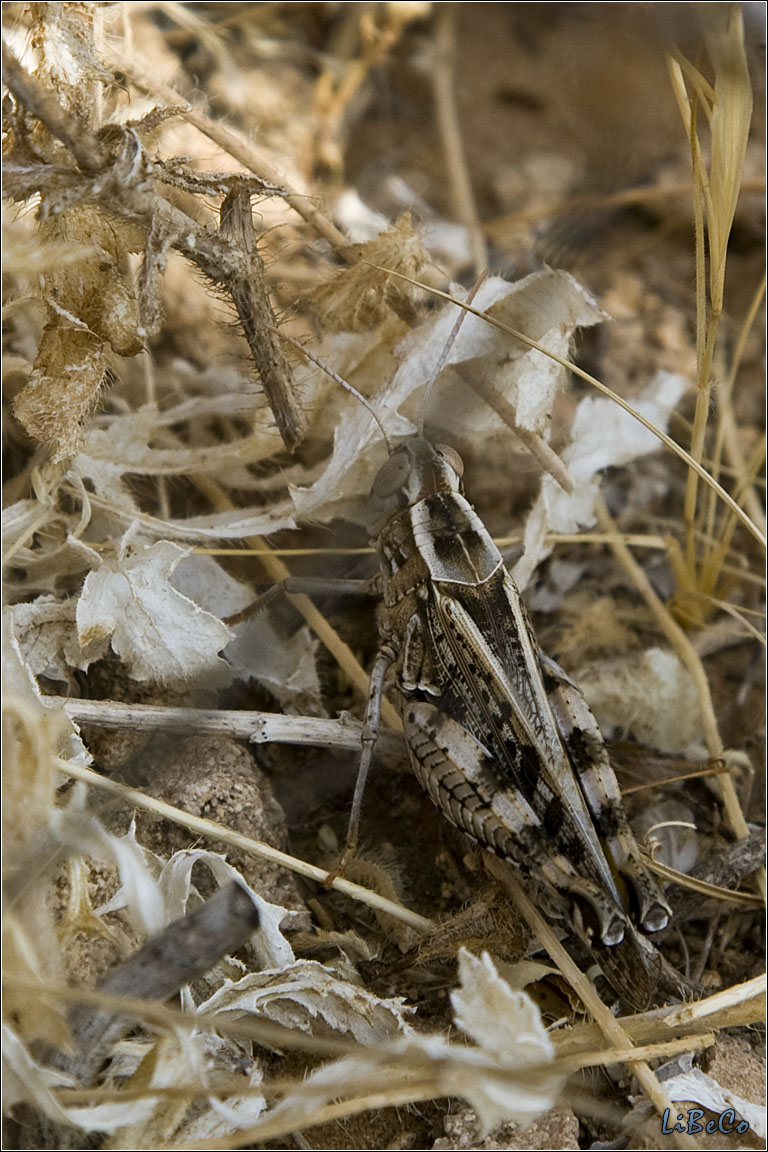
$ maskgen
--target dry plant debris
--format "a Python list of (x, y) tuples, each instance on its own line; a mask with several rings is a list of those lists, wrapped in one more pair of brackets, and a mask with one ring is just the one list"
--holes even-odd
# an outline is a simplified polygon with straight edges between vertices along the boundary
[[(4, 7), (5, 786), (4, 794), (6, 1147), (607, 1147), (691, 1146), (689, 1134), (660, 1135), (663, 1109), (703, 1108), (705, 1121), (732, 1107), (750, 1132), (709, 1138), (709, 1147), (758, 1147), (764, 1136), (761, 945), (764, 465), (761, 311), (763, 300), (760, 30), (753, 5), (172, 4), (7, 3)], [(407, 772), (392, 704), (365, 810), (363, 851), (329, 893), (321, 885), (343, 834), (375, 635), (373, 600), (269, 595), (257, 616), (242, 620), (266, 579), (373, 575), (362, 523), (365, 498), (385, 450), (371, 416), (317, 366), (318, 358), (369, 398), (391, 438), (414, 432), (433, 373), (426, 428), (466, 457), (468, 490), (488, 527), (501, 538), (544, 645), (582, 686), (614, 748), (629, 809), (669, 887), (676, 920), (659, 947), (703, 989), (699, 1001), (616, 1018), (578, 963), (578, 944), (559, 938), (529, 899), (440, 820)], [(184, 950), (212, 914), (218, 941)], [(444, 364), (440, 355), (467, 299), (472, 302)]]

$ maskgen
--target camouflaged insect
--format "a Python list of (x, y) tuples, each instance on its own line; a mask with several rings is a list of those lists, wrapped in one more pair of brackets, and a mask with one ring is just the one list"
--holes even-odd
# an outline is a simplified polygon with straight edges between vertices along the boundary
[(379, 552), (383, 601), (380, 617), (381, 644), (374, 671), (365, 738), (370, 750), (375, 739), (381, 690), (388, 665), (394, 666), (409, 757), (419, 781), (448, 819), (477, 843), (516, 865), (545, 895), (553, 913), (566, 921), (592, 949), (608, 979), (621, 997), (636, 1007), (646, 1007), (662, 989), (680, 994), (682, 982), (644, 935), (665, 928), (671, 913), (665, 897), (642, 861), (598, 725), (576, 684), (540, 650), (516, 586), (486, 528), (462, 493), (462, 461), (455, 451), (414, 436), (393, 450), (373, 481), (366, 521)]

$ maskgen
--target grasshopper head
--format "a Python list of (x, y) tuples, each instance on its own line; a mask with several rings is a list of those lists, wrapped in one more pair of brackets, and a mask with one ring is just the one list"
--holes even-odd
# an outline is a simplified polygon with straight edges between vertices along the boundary
[(423, 437), (415, 436), (404, 441), (394, 449), (375, 477), (368, 502), (366, 521), (371, 537), (377, 537), (389, 519), (397, 513), (436, 493), (460, 493), (463, 463), (458, 453), (452, 448), (442, 445), (433, 445)]

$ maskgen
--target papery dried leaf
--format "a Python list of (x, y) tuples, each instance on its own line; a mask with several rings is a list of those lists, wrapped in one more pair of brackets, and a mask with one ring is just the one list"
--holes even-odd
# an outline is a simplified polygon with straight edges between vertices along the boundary
[[(488, 309), (490, 314), (534, 340), (559, 357), (567, 358), (576, 328), (590, 327), (602, 321), (606, 316), (589, 293), (568, 272), (546, 269), (529, 276), (515, 284), (513, 292)], [(564, 386), (567, 374), (559, 363), (535, 349), (514, 347), (514, 338), (506, 337), (508, 353), (492, 376), (494, 385), (514, 407), (517, 422), (522, 428), (543, 434), (547, 433), (555, 394)], [(505, 336), (497, 331), (496, 338)]]
[[(234, 1079), (240, 1080), (243, 1089), (259, 1089), (263, 1080), (263, 1072), (258, 1062), (254, 1060), (249, 1046), (237, 1046), (231, 1041), (225, 1042), (209, 1034), (195, 1036), (197, 1052), (194, 1068), (190, 1068), (188, 1044), (166, 1045), (158, 1055), (152, 1077), (153, 1084), (171, 1086), (181, 1083), (197, 1082), (201, 1089), (197, 1107), (187, 1112), (180, 1126), (169, 1131), (169, 1116), (155, 1115), (151, 1122), (122, 1135), (124, 1147), (148, 1148), (162, 1146), (161, 1141), (184, 1144), (197, 1140), (203, 1141), (218, 1136), (225, 1137), (256, 1122), (266, 1109), (266, 1099), (261, 1093), (254, 1091), (222, 1099), (219, 1095), (206, 1094), (216, 1089), (216, 1062), (229, 1089)], [(170, 1113), (170, 1123), (179, 1118), (179, 1108)]]
[(43, 675), (51, 679), (70, 682), (72, 668), (84, 670), (95, 660), (101, 658), (106, 653), (107, 643), (102, 637), (93, 637), (83, 646), (79, 641), (75, 622), (77, 606), (76, 598), (61, 599), (44, 594), (32, 602), (14, 605), (7, 609), (20, 654), (25, 666), (33, 676)]
[[(467, 1100), (478, 1114), (483, 1135), (507, 1119), (525, 1125), (552, 1107), (563, 1084), (563, 1076), (544, 1067), (553, 1060), (553, 1051), (537, 1009), (525, 993), (514, 992), (500, 978), (488, 956), (480, 960), (464, 952), (462, 959), (462, 989), (454, 994), (460, 1015), (472, 1027), (471, 1018), (475, 1015), (479, 1036), (489, 1041), (490, 1048), (473, 1048), (449, 1042), (441, 1036), (417, 1033), (409, 1028), (403, 1038), (387, 1044), (381, 1041), (369, 1060), (363, 1050), (351, 1058), (332, 1061), (312, 1073), (293, 1096), (288, 1092), (283, 1101), (264, 1118), (264, 1128), (271, 1132), (282, 1131), (278, 1124), (283, 1117), (288, 1131), (304, 1125), (327, 1103), (342, 1097), (354, 1104), (356, 1094), (365, 1096), (387, 1079), (387, 1071), (437, 1079), (440, 1095), (457, 1096)], [(481, 997), (488, 992), (501, 1014), (495, 1022), (486, 1011)], [(535, 1076), (527, 1074), (529, 1063), (536, 1067)], [(474, 991), (468, 984), (477, 980), (478, 984)]]
[(407, 1011), (403, 998), (384, 999), (341, 979), (329, 969), (315, 961), (299, 960), (287, 969), (250, 974), (235, 983), (228, 983), (199, 1007), (200, 1011), (221, 1011), (238, 1015), (253, 1014), (267, 1018), (288, 1027), (310, 1032), (319, 1027), (353, 1036), (361, 1045), (374, 1046), (409, 1030), (405, 1018)]
[(55, 530), (61, 527), (61, 517), (52, 515), (53, 524), (48, 524), (48, 531), (45, 536), (41, 536), (42, 545), (34, 550), (23, 548), (17, 554), (18, 567), (23, 569), (23, 576), (16, 581), (6, 580), (6, 591), (10, 598), (13, 592), (25, 595), (32, 593), (57, 593), (60, 589), (66, 590), (70, 583), (69, 578), (91, 569), (98, 561), (98, 554), (70, 533), (59, 546), (55, 544)]
[(674, 754), (700, 749), (704, 729), (696, 687), (688, 671), (675, 654), (658, 648), (651, 648), (643, 652), (632, 652), (626, 659), (594, 662), (579, 674), (578, 681), (586, 700), (595, 714), (603, 734), (610, 739), (632, 737), (640, 743), (663, 752)]
[(693, 870), (707, 846), (707, 839), (696, 826), (694, 810), (677, 796), (660, 799), (639, 811), (633, 819), (633, 829), (639, 841), (649, 832), (654, 843), (654, 859), (680, 872), (687, 874)]
[[(500, 1073), (504, 1067), (524, 1071), (526, 1064), (545, 1065), (554, 1061), (554, 1050), (543, 1024), (540, 1012), (526, 992), (514, 990), (500, 977), (487, 952), (479, 959), (462, 948), (459, 954), (460, 988), (451, 994), (456, 1023), (480, 1045), (484, 1055), (498, 1059)], [(458, 1078), (449, 1074), (460, 1094), (472, 1104), (478, 1114), (482, 1135), (500, 1123), (511, 1120), (525, 1125), (555, 1104), (563, 1078), (554, 1072), (548, 1074), (542, 1069), (534, 1083), (516, 1084), (513, 1078), (465, 1074), (462, 1088), (458, 1088)]]
[[(50, 813), (50, 829), (56, 840), (71, 855), (86, 855), (98, 860), (106, 860), (117, 865), (124, 899), (120, 907), (125, 907), (128, 917), (138, 932), (151, 935), (161, 930), (165, 925), (163, 900), (155, 873), (157, 869), (156, 860), (137, 843), (133, 825), (125, 836), (119, 836), (111, 832), (85, 808), (85, 793), (82, 785), (78, 785), (66, 805)], [(102, 915), (108, 908), (104, 907), (97, 911)]]
[(161, 682), (191, 681), (202, 675), (222, 681), (229, 680), (227, 664), (217, 656), (231, 638), (230, 628), (174, 589), (168, 580), (185, 553), (183, 549), (167, 541), (160, 542), (115, 562), (104, 561), (100, 569), (89, 574), (78, 602), (76, 617), (81, 646), (109, 636), (114, 650), (125, 662), (133, 679)]
[(244, 1089), (258, 1088), (262, 1081), (262, 1070), (245, 1047), (209, 1034), (187, 1032), (182, 1040), (176, 1035), (161, 1034), (151, 1045), (144, 1041), (124, 1041), (116, 1048), (107, 1073), (105, 1086), (138, 1089), (173, 1087), (180, 1084), (197, 1086), (193, 1108), (160, 1097), (154, 1098), (154, 1108), (148, 1116), (135, 1119), (122, 1128), (114, 1146), (125, 1148), (162, 1148), (171, 1143), (184, 1144), (192, 1140), (227, 1134), (255, 1122), (265, 1107), (264, 1097), (259, 1092), (223, 1100), (211, 1094), (216, 1090), (219, 1071), (228, 1089), (237, 1080)]
[[(2, 545), (4, 554), (10, 548), (15, 545), (21, 537), (29, 538), (35, 528), (45, 523), (45, 511), (43, 507), (37, 500), (25, 499), (17, 502), (2, 511)], [(54, 512), (52, 507), (47, 510), (49, 516), (53, 516)]]
[[(179, 1142), (204, 1141), (219, 1137), (230, 1137), (232, 1132), (248, 1128), (258, 1120), (267, 1106), (265, 1097), (260, 1094), (253, 1093), (221, 1099), (212, 1095), (208, 1100), (208, 1106), (205, 1111), (192, 1117), (184, 1123), (178, 1134)], [(243, 1087), (255, 1088), (261, 1084), (262, 1076), (260, 1068), (251, 1062), (245, 1050), (238, 1061), (232, 1060), (236, 1068), (251, 1069)], [(144, 1142), (145, 1147), (154, 1146), (154, 1141)], [(135, 1142), (134, 1147), (142, 1146)]]
[[(81, 741), (78, 727), (65, 714), (62, 708), (47, 708), (38, 686), (35, 674), (22, 649), (15, 627), (24, 635), (27, 626), (13, 620), (14, 610), (28, 606), (19, 605), (4, 609), (2, 619), (2, 643), (3, 689), (9, 698), (29, 709), (36, 729), (42, 731), (46, 724), (57, 724), (56, 738), (51, 737), (54, 746), (62, 757), (83, 765), (91, 764), (92, 758)], [(73, 623), (63, 625), (54, 621), (52, 625), (53, 632), (61, 635), (65, 646), (74, 638)], [(55, 614), (58, 609), (48, 607), (53, 598), (43, 597), (40, 612), (42, 634), (46, 631), (45, 615), (50, 611)], [(33, 653), (40, 638), (36, 633), (34, 604), (29, 640)], [(46, 661), (51, 660), (56, 664), (56, 654), (52, 655), (43, 635), (43, 645), (39, 655)], [(27, 804), (30, 796), (29, 769), (22, 786)], [(6, 801), (11, 793), (11, 770), (6, 772)], [(13, 709), (9, 702), (8, 711), (12, 713)], [(63, 603), (54, 599), (54, 605)]]
[(127, 469), (123, 463), (115, 463), (107, 459), (93, 458), (80, 451), (71, 464), (71, 470), (79, 482), (97, 495), (102, 503), (112, 514), (112, 524), (108, 525), (106, 531), (118, 536), (125, 526), (139, 516), (140, 512), (135, 500), (123, 478)]
[(261, 612), (240, 626), (237, 637), (225, 650), (224, 655), (239, 677), (246, 680), (252, 678), (263, 684), (275, 697), (283, 708), (307, 715), (324, 715), (321, 687), (317, 671), (318, 642), (307, 626), (303, 627), (291, 635), (285, 636), (267, 612)]
[[(465, 319), (434, 386), (427, 421), (446, 433), (461, 436), (469, 425), (477, 436), (510, 436), (493, 411), (465, 384), (478, 376), (523, 405), (528, 423), (547, 430), (554, 391), (565, 383), (566, 371), (539, 352), (533, 352), (471, 313)], [(575, 326), (598, 323), (603, 313), (569, 274), (546, 270), (514, 284), (492, 277), (481, 285), (472, 305), (550, 345), (561, 355), (566, 353)], [(360, 521), (375, 470), (384, 462), (381, 434), (367, 411), (358, 405), (337, 429), (332, 458), (318, 480), (308, 489), (290, 489), (299, 516), (325, 521), (340, 514)], [(414, 434), (425, 388), (434, 374), (456, 319), (457, 308), (446, 306), (434, 317), (414, 328), (395, 350), (396, 369), (391, 380), (377, 390), (374, 407), (392, 439)]]
[[(514, 408), (516, 425), (548, 438), (554, 395), (567, 384), (567, 371), (543, 352), (528, 347), (476, 315), (467, 314), (440, 373), (434, 381), (426, 423), (445, 433), (462, 438), (468, 426), (484, 440), (509, 436), (495, 412), (473, 391), (474, 380), (500, 394)], [(513, 283), (490, 277), (478, 289), (471, 305), (534, 340), (558, 356), (567, 357), (575, 329), (601, 323), (605, 315), (587, 291), (567, 272), (544, 269)], [(434, 321), (427, 322), (408, 336), (399, 351), (401, 359), (398, 375), (407, 374), (415, 385), (432, 379), (459, 311), (455, 307), (445, 306)], [(465, 293), (458, 292), (457, 299), (463, 300)]]
[(293, 951), (282, 930), (283, 926), (289, 923), (294, 914), (289, 910), (266, 900), (249, 886), (240, 873), (219, 854), (202, 849), (195, 849), (175, 853), (165, 865), (159, 878), (167, 916), (171, 919), (182, 914), (186, 909), (190, 894), (194, 893), (191, 877), (193, 867), (197, 864), (205, 864), (218, 884), (222, 886), (235, 881), (247, 891), (258, 908), (260, 920), (258, 932), (251, 938), (251, 945), (261, 966), (280, 970), (294, 963)]
[(148, 1098), (131, 1102), (121, 1101), (92, 1105), (66, 1107), (59, 1103), (52, 1089), (57, 1086), (74, 1086), (74, 1079), (64, 1072), (46, 1067), (36, 1061), (10, 1028), (3, 1024), (3, 1050), (5, 1070), (4, 1080), (7, 1093), (4, 1105), (9, 1108), (15, 1103), (28, 1102), (50, 1119), (62, 1125), (74, 1125), (88, 1131), (112, 1132), (128, 1123), (148, 1118), (156, 1105), (156, 1099)]
[(463, 948), (459, 950), (459, 968), (460, 988), (450, 995), (456, 1024), (487, 1052), (503, 1062), (510, 1059), (510, 1037), (514, 1036), (514, 1057), (521, 1063), (551, 1062), (554, 1058), (554, 1049), (542, 1022), (540, 1012), (531, 999), (523, 991), (514, 991), (498, 973), (487, 952), (479, 959)]
[(252, 587), (237, 580), (212, 556), (192, 553), (185, 555), (174, 569), (171, 579), (173, 587), (204, 610), (221, 619), (237, 614), (250, 606), (255, 599)]
[[(43, 886), (28, 885), (30, 877), (28, 869), (19, 884), (15, 869), (6, 867), (6, 876), (4, 881), (6, 905), (2, 937), (4, 978), (5, 982), (3, 1014), (7, 1021), (12, 1021), (15, 1035), (27, 1045), (37, 1042), (65, 1049), (70, 1039), (65, 1007), (46, 996), (46, 989), (61, 977), (61, 971), (57, 932)], [(11, 895), (20, 891), (24, 890), (23, 908), (10, 911)], [(11, 859), (10, 842), (6, 835), (3, 848), (7, 859)], [(6, 794), (5, 807), (10, 803)], [(37, 825), (34, 830), (37, 835), (40, 829)], [(18, 978), (22, 986), (15, 984)]]
[(46, 327), (29, 382), (13, 403), (14, 414), (30, 436), (53, 449), (53, 460), (61, 460), (74, 453), (82, 440), (83, 424), (95, 406), (105, 371), (104, 342), (90, 332), (62, 322), (56, 319)]
[[(178, 420), (173, 419), (175, 413), (165, 414), (153, 404), (145, 404), (132, 413), (111, 416), (108, 429), (94, 427), (88, 430), (83, 447), (83, 455), (121, 466), (124, 472), (139, 472), (151, 475), (172, 475), (209, 473), (220, 469), (225, 476), (229, 469), (269, 459), (276, 451), (275, 439), (258, 426), (253, 434), (229, 442), (174, 448), (150, 448), (150, 441), (170, 424), (194, 417), (194, 409), (178, 412)], [(245, 400), (240, 402), (239, 415), (251, 416), (253, 407)], [(215, 414), (226, 414), (226, 401)]]
[(209, 514), (181, 520), (155, 521), (155, 530), (182, 540), (201, 540), (242, 539), (251, 536), (261, 536), (296, 527), (289, 500), (285, 500), (265, 511), (261, 506), (243, 507), (231, 512)]
[(405, 213), (390, 230), (351, 250), (357, 261), (349, 267), (338, 272), (333, 280), (310, 293), (306, 299), (313, 311), (319, 328), (323, 331), (361, 331), (374, 327), (392, 313), (411, 321), (415, 318), (414, 287), (379, 269), (392, 269), (417, 280), (429, 259), (418, 233), (414, 228), (409, 213)]
[[(609, 399), (588, 396), (579, 403), (571, 430), (571, 442), (561, 455), (575, 482), (574, 492), (565, 492), (549, 474), (543, 475), (540, 493), (526, 521), (523, 555), (514, 568), (512, 574), (519, 588), (524, 589), (539, 563), (549, 555), (552, 548), (544, 542), (547, 533), (573, 533), (596, 522), (595, 502), (599, 489), (598, 473), (603, 469), (624, 464), (659, 449), (660, 441), (638, 421)], [(633, 406), (662, 431), (666, 431), (670, 415), (690, 383), (677, 374), (659, 372), (641, 395), (633, 400)]]
[(108, 345), (120, 356), (135, 356), (144, 346), (138, 330), (138, 310), (133, 290), (117, 267), (114, 229), (109, 232), (103, 216), (91, 206), (74, 209), (66, 214), (66, 221), (42, 229), (41, 246), (49, 236), (57, 243), (59, 235), (79, 237), (97, 249), (89, 258), (60, 268), (46, 279), (43, 293), (48, 309), (48, 320), (38, 350), (30, 381), (14, 402), (14, 413), (30, 435), (52, 448), (56, 461), (74, 453), (82, 441), (85, 422), (95, 406), (106, 368), (105, 353)]

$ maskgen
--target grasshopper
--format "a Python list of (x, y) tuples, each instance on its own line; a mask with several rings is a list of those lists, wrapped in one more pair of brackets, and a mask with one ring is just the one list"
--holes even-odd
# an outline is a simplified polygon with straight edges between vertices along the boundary
[(539, 647), (519, 593), (490, 534), (462, 491), (463, 463), (455, 450), (416, 435), (393, 447), (382, 428), (390, 453), (375, 477), (367, 506), (367, 528), (378, 550), (382, 599), (379, 617), (380, 645), (374, 664), (363, 732), (363, 749), (345, 850), (332, 878), (342, 872), (355, 847), (364, 786), (378, 732), (381, 699), (387, 671), (394, 670), (409, 758), (418, 780), (449, 821), (477, 843), (520, 869), (544, 895), (551, 915), (564, 921), (589, 945), (616, 991), (633, 1006), (646, 1007), (659, 989), (679, 993), (686, 987), (644, 935), (665, 928), (670, 918), (669, 904), (643, 861), (626, 816), (619, 788), (599, 727), (577, 685)]
[(539, 647), (516, 586), (488, 532), (462, 491), (462, 461), (454, 450), (418, 436), (397, 445), (375, 477), (368, 504), (367, 527), (377, 542), (383, 597), (380, 619), (381, 646), (375, 664), (365, 731), (368, 743), (376, 737), (378, 697), (386, 668), (394, 667), (409, 758), (417, 778), (444, 815), (474, 841), (521, 869), (548, 897), (551, 913), (566, 920), (594, 950), (606, 974), (621, 995), (634, 1005), (647, 1007), (657, 982), (680, 989), (660, 955), (638, 932), (656, 932), (668, 924), (670, 907), (639, 854), (599, 727), (576, 684)]

